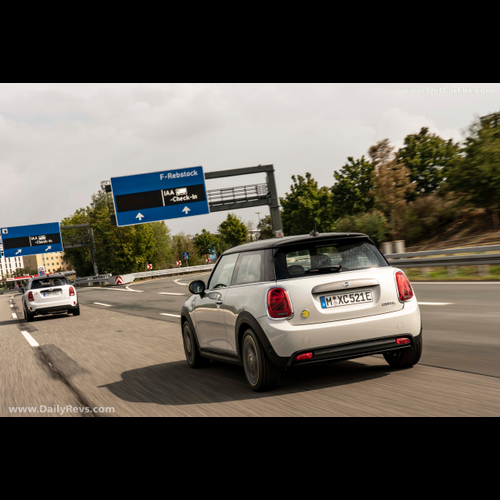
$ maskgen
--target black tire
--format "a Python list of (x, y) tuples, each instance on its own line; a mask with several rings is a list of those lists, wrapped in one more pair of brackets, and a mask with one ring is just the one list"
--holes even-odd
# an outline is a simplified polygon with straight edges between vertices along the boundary
[(413, 345), (409, 348), (403, 349), (399, 351), (384, 353), (384, 358), (391, 367), (397, 369), (408, 368), (413, 366), (419, 362), (422, 353), (423, 347), (422, 332), (418, 336), (413, 338)]
[(202, 357), (197, 346), (196, 340), (193, 332), (188, 321), (185, 321), (182, 326), (182, 334), (185, 354), (187, 363), (190, 367), (195, 369), (205, 367), (210, 364), (210, 359)]
[(80, 306), (78, 305), (76, 309), (74, 309), (71, 311), (74, 317), (75, 316), (79, 316), (80, 314)]
[(24, 308), (25, 318), (27, 322), (33, 322), (34, 320), (34, 314), (30, 314), (27, 309), (28, 308)]
[(250, 328), (243, 334), (241, 349), (243, 363), (246, 379), (252, 389), (256, 392), (263, 392), (271, 390), (275, 388), (279, 379), (280, 369), (274, 366), (270, 361), (256, 335)]

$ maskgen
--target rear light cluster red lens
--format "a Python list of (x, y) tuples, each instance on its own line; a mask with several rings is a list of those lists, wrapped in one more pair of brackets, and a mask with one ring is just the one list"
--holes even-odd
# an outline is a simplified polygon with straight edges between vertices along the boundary
[(304, 353), (297, 356), (296, 355), (296, 360), (301, 361), (299, 360), (303, 360), (312, 359), (313, 355), (312, 351), (307, 353)]
[(28, 293), (28, 301), (34, 301), (34, 297), (32, 292), (30, 290)]
[(71, 285), (69, 288), (69, 295), (71, 296), (75, 296), (75, 291), (73, 287)]
[(409, 300), (414, 296), (413, 291), (410, 283), (407, 277), (403, 272), (400, 271), (395, 274), (398, 291), (400, 301), (404, 301)]
[(408, 338), (397, 338), (396, 341), (397, 344), (402, 345), (410, 343), (410, 339)]
[(291, 303), (289, 298), (288, 293), (285, 289), (281, 288), (273, 288), (268, 291), (267, 298), (267, 305), (268, 313), (271, 318), (279, 319), (286, 318), (292, 315), (292, 310)]

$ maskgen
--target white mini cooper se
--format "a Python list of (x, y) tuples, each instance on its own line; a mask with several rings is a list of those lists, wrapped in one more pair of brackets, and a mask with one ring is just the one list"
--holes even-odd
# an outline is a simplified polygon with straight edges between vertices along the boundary
[(270, 239), (241, 245), (222, 253), (207, 282), (197, 280), (190, 283), (189, 289), (193, 295), (185, 302), (181, 312), (182, 335), (187, 363), (193, 368), (205, 366), (213, 359), (242, 365), (249, 385), (255, 392), (275, 388), (280, 370), (295, 366), (326, 361), (343, 360), (381, 353), (392, 368), (411, 367), (419, 361), (422, 351), (422, 330), (420, 310), (411, 285), (404, 272), (390, 265), (367, 235), (359, 233), (314, 233), (308, 235)]

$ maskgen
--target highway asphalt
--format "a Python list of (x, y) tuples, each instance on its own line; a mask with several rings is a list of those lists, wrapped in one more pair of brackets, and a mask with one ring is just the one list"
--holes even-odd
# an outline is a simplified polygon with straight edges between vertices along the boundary
[(187, 284), (196, 276), (183, 276), (179, 278), (164, 278), (112, 289), (78, 289), (82, 313), (79, 317), (63, 315), (42, 317), (28, 324), (23, 318), (19, 294), (0, 296), (0, 383), (2, 398), (0, 416), (15, 416), (14, 407), (33, 407), (31, 415), (60, 416), (59, 408), (85, 408), (78, 413), (66, 412), (64, 416), (431, 416), (500, 416), (500, 284), (413, 283), (421, 307), (424, 327), (424, 352), (420, 363), (409, 370), (393, 371), (380, 355), (349, 361), (312, 366), (285, 372), (277, 390), (259, 395), (248, 388), (241, 367), (215, 363), (203, 370), (191, 370), (185, 362), (178, 315), (183, 302), (188, 296)]

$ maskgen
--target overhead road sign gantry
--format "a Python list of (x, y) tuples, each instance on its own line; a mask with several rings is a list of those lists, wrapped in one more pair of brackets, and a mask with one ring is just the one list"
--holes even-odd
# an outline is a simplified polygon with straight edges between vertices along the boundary
[(203, 166), (118, 177), (110, 178), (116, 217), (117, 226), (126, 226), (206, 214), (210, 213), (207, 199)]
[(22, 257), (30, 255), (58, 252), (63, 252), (63, 247), (60, 229), (60, 225), (58, 222), (33, 225), (7, 227), (2, 227), (0, 231), (4, 253), (4, 257)]

